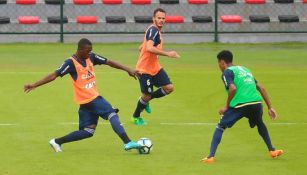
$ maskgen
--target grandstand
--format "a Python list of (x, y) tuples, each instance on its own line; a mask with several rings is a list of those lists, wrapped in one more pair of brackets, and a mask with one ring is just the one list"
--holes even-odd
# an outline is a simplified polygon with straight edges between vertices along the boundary
[[(268, 41), (274, 41), (274, 35), (278, 40), (291, 41), (307, 41), (307, 37), (304, 36), (307, 31), (307, 0), (301, 0), (217, 0), (216, 2), (212, 0), (62, 0), (44, 0), (0, 0), (0, 42), (28, 41), (34, 35), (40, 35), (30, 42), (36, 41), (45, 42), (57, 42), (61, 39), (68, 42), (77, 40), (76, 36), (84, 35), (91, 36), (94, 41), (109, 42), (121, 42), (140, 41), (145, 28), (151, 21), (152, 10), (158, 7), (166, 9), (167, 13), (166, 25), (163, 32), (170, 33), (170, 42), (202, 42), (218, 40), (226, 42), (233, 41), (254, 41), (253, 37), (259, 40), (261, 36)], [(121, 38), (113, 39), (120, 34)], [(104, 34), (103, 37), (96, 37), (99, 35)]]

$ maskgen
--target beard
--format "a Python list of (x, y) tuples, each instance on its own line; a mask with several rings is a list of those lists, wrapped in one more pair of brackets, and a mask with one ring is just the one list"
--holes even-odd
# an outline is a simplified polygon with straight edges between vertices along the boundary
[(155, 20), (154, 22), (156, 26), (160, 29), (162, 29), (164, 23), (161, 24), (161, 25)]

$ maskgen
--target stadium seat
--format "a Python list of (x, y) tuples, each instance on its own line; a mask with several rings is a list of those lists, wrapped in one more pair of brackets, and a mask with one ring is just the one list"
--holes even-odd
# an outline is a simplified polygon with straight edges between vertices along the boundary
[(299, 17), (295, 15), (279, 15), (278, 18), (280, 22), (290, 23), (293, 22), (299, 22)]
[(22, 16), (18, 17), (18, 20), (20, 24), (36, 24), (40, 22), (40, 20), (38, 16)]
[(0, 4), (7, 4), (7, 0), (0, 0)]
[(102, 0), (102, 3), (105, 4), (114, 5), (118, 4), (122, 4), (123, 3), (122, 0)]
[(245, 3), (250, 4), (264, 4), (267, 2), (264, 0), (245, 0)]
[(125, 16), (107, 16), (106, 18), (106, 22), (109, 23), (125, 23), (126, 21), (126, 20)]
[(270, 21), (270, 20), (269, 16), (265, 15), (251, 15), (249, 16), (250, 22), (261, 23), (271, 22)]
[(81, 5), (89, 5), (94, 3), (94, 1), (92, 0), (73, 0), (74, 4)]
[(96, 21), (98, 21), (96, 16), (77, 16), (76, 21), (78, 22), (76, 23), (85, 24), (94, 24), (98, 22)]
[(166, 16), (166, 23), (183, 23), (184, 21), (184, 17), (182, 16)]
[(16, 0), (16, 4), (23, 5), (31, 5), (36, 4), (36, 0)]
[(208, 0), (188, 0), (188, 3), (191, 4), (208, 4)]
[(160, 4), (179, 4), (179, 0), (159, 0), (160, 2)]
[(140, 5), (151, 4), (151, 0), (131, 0), (131, 4)]
[(241, 23), (242, 21), (242, 17), (238, 15), (224, 15), (220, 17), (222, 21), (222, 22), (227, 23)]
[(218, 3), (223, 4), (233, 4), (237, 2), (237, 0), (217, 0)]
[(303, 0), (303, 3), (307, 3), (307, 0)]
[[(45, 4), (54, 5), (60, 5), (61, 3), (61, 0), (45, 0)], [(65, 0), (62, 1), (63, 3), (64, 4), (65, 4)]]
[(275, 3), (280, 3), (285, 4), (290, 3), (294, 3), (294, 0), (274, 0)]
[[(47, 17), (48, 24), (49, 23), (56, 24), (60, 24), (61, 22), (61, 17), (59, 16), (49, 16), (51, 17)], [(67, 16), (64, 16), (62, 20), (63, 23), (68, 23), (68, 19)]]
[(150, 16), (135, 16), (134, 19), (136, 23), (152, 23), (153, 21), (152, 22), (152, 17)]
[(10, 23), (10, 18), (6, 16), (0, 16), (0, 24), (6, 24)]
[(192, 16), (192, 18), (193, 22), (198, 23), (208, 23), (213, 21), (211, 16)]

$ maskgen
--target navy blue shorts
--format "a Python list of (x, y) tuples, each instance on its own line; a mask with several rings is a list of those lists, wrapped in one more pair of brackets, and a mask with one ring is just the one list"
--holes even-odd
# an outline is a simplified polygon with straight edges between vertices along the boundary
[(239, 120), (244, 117), (248, 118), (249, 124), (251, 128), (255, 127), (258, 124), (262, 122), (262, 115), (263, 113), (262, 104), (261, 103), (257, 104), (249, 105), (238, 108), (228, 108), (228, 110), (226, 110), (223, 117), (221, 117), (219, 124), (218, 122), (219, 127), (224, 128), (230, 128)]
[(148, 74), (143, 74), (139, 77), (139, 81), (141, 90), (142, 93), (147, 94), (151, 94), (153, 91), (153, 86), (159, 87), (164, 86), (170, 84), (172, 84), (167, 74), (164, 70), (163, 67), (157, 74), (153, 76)]
[(79, 112), (79, 129), (82, 130), (86, 127), (93, 124), (97, 125), (99, 117), (99, 116), (106, 120), (108, 120), (110, 116), (116, 115), (115, 111), (112, 107), (103, 97), (99, 96), (89, 103), (80, 105)]

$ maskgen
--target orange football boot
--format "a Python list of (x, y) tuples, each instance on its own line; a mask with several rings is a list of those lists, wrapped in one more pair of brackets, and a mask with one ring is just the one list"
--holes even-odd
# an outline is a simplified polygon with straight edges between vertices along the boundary
[(272, 158), (276, 158), (284, 153), (284, 151), (282, 150), (273, 150), (275, 151), (270, 151), (269, 153)]
[(215, 162), (215, 157), (206, 157), (202, 159), (201, 162), (206, 164), (210, 164)]

